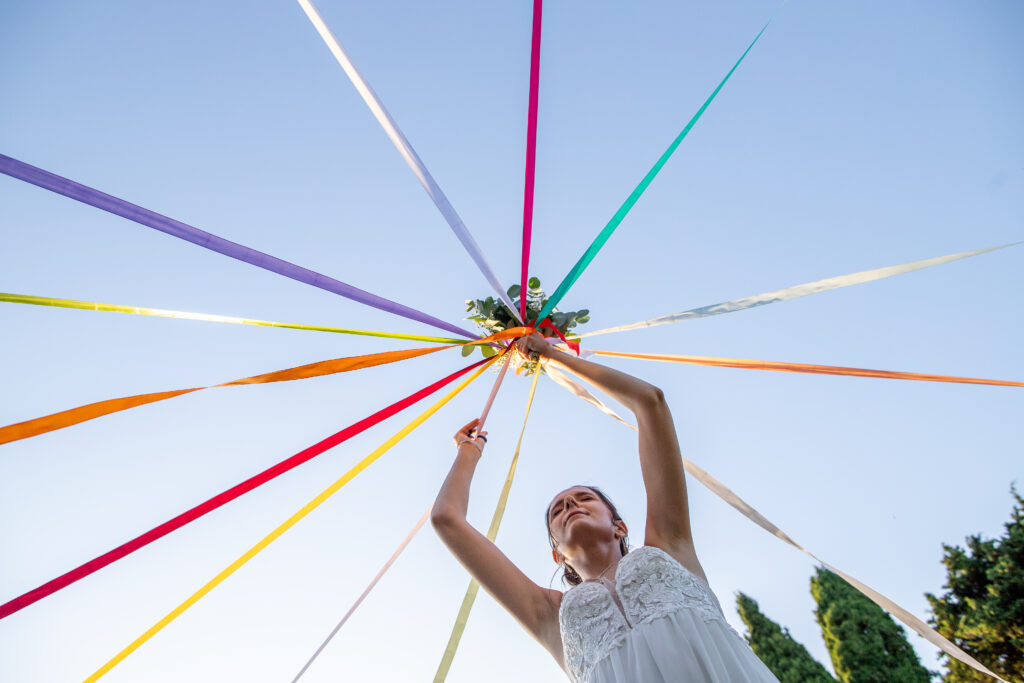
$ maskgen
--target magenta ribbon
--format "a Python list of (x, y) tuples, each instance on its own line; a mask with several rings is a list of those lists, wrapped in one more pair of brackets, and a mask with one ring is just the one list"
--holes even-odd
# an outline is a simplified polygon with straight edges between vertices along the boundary
[(528, 121), (523, 212), (523, 233), (520, 300), (520, 312), (525, 324), (526, 316), (529, 259), (531, 243), (535, 177), (535, 169), (538, 105), (540, 47), (541, 41), (542, 0), (534, 0), (531, 51), (530, 82), (528, 109)]
[(477, 338), (478, 335), (424, 313), (329, 277), (209, 233), (70, 180), (4, 155), (0, 153), (0, 172), (76, 200), (219, 253), (342, 296), (372, 307), (470, 338)]

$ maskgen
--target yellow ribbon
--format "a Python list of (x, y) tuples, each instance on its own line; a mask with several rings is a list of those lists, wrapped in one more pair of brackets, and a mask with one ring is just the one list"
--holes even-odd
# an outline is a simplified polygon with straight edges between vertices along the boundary
[(136, 314), (193, 320), (305, 330), (429, 342), (451, 344), (463, 344), (466, 340), (461, 339), (391, 333), (385, 332), (276, 322), (210, 314), (197, 313), (154, 308), (128, 306), (34, 296), (0, 292), (0, 302), (16, 303), (67, 308)]
[(86, 679), (83, 683), (92, 683), (98, 680), (115, 666), (193, 605), (260, 552), (334, 494), (458, 394), (495, 361), (491, 360), (482, 366), (450, 392), (349, 470), (340, 478), (319, 494), (187, 599)]
[[(448, 643), (434, 678), (434, 683), (442, 683), (446, 678), (467, 623), (469, 615), (479, 589), (479, 583), (473, 578), (468, 587), (460, 608)], [(523, 424), (515, 450), (513, 458), (486, 536), (493, 543), (496, 538), (505, 510), (511, 486), (514, 478), (523, 437), (534, 397), (538, 379), (541, 373), (539, 371), (534, 373), (529, 395)]]

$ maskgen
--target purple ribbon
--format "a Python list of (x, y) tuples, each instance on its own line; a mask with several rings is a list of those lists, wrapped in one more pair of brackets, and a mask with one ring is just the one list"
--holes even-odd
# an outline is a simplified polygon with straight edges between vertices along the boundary
[(342, 296), (372, 307), (470, 338), (477, 338), (477, 335), (424, 313), (326, 276), (201, 230), (4, 155), (0, 153), (0, 172), (76, 200), (219, 253)]

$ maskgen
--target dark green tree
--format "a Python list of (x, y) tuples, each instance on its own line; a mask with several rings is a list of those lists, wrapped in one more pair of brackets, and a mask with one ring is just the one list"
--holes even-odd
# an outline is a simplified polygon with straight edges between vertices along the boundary
[(760, 612), (757, 601), (740, 592), (737, 597), (737, 606), (739, 614), (747, 629), (746, 639), (753, 650), (782, 683), (835, 683), (835, 680), (821, 664), (811, 656), (805, 647), (791, 636), (788, 629), (783, 628)]
[(916, 653), (906, 638), (903, 629), (883, 610), (837, 575), (820, 566), (811, 580), (811, 592), (817, 604), (815, 612), (838, 679), (843, 683), (928, 683), (931, 678), (930, 672), (922, 666)]
[[(1004, 679), (1011, 681), (1024, 681), (1024, 498), (1014, 489), (1010, 489), (1015, 501), (1010, 520), (1005, 526), (1005, 533), (1001, 538), (984, 540), (980, 535), (966, 537), (966, 548), (944, 545), (944, 564), (947, 571), (946, 592), (938, 597), (927, 593), (933, 615), (931, 622), (938, 632)], [(989, 677), (942, 654), (948, 671), (942, 679), (948, 683), (991, 682)]]

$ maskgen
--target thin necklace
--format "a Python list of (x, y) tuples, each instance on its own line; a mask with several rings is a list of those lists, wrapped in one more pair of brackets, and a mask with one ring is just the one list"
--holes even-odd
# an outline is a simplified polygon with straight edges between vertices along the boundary
[(604, 578), (604, 574), (621, 560), (621, 557), (620, 557), (611, 563), (595, 577), (591, 579), (586, 579), (586, 581), (602, 581)]

